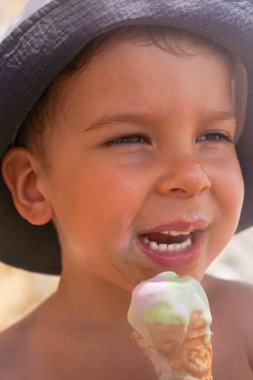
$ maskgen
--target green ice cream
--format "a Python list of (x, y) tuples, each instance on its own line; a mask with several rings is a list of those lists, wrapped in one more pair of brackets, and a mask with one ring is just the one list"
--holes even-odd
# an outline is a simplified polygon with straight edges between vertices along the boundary
[(180, 277), (173, 272), (164, 272), (148, 280), (141, 282), (134, 290), (132, 294), (132, 300), (128, 314), (128, 321), (147, 341), (151, 341), (150, 332), (150, 326), (155, 324), (160, 326), (173, 325), (185, 325), (185, 330), (191, 323), (193, 315), (198, 315), (204, 323), (202, 328), (203, 336), (203, 342), (206, 344), (210, 343), (211, 336), (210, 325), (212, 320), (207, 297), (202, 287), (199, 282), (190, 276)]

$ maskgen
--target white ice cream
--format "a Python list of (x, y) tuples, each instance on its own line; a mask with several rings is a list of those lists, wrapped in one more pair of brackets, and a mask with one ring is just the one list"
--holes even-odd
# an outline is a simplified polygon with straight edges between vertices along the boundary
[(164, 325), (183, 325), (187, 326), (193, 312), (201, 312), (201, 319), (205, 321), (204, 334), (204, 344), (210, 343), (211, 336), (210, 325), (212, 320), (207, 297), (202, 287), (198, 281), (189, 276), (181, 277), (177, 276), (174, 272), (164, 272), (148, 280), (142, 282), (133, 290), (131, 303), (128, 314), (128, 320), (132, 327), (142, 335), (149, 343), (153, 344), (150, 332), (150, 326), (155, 324)]

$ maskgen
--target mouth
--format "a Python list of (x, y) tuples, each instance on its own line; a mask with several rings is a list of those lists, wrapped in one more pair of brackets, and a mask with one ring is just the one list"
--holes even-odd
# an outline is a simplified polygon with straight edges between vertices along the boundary
[(171, 225), (158, 228), (138, 234), (137, 243), (143, 254), (145, 255), (154, 262), (160, 265), (170, 268), (174, 268), (186, 266), (192, 264), (197, 260), (201, 253), (201, 249), (204, 243), (206, 223), (196, 221), (198, 222), (184, 224), (184, 227), (182, 224), (176, 229)]

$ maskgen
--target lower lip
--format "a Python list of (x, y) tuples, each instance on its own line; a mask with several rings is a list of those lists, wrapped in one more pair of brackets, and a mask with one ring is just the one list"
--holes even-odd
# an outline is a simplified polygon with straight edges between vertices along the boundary
[(191, 246), (182, 251), (174, 252), (164, 252), (154, 251), (150, 249), (150, 247), (143, 242), (139, 236), (137, 239), (138, 244), (144, 254), (155, 263), (161, 265), (165, 267), (175, 268), (187, 266), (193, 264), (198, 258), (200, 256), (202, 247), (204, 243), (204, 236), (205, 234), (203, 230), (195, 232), (194, 240)]

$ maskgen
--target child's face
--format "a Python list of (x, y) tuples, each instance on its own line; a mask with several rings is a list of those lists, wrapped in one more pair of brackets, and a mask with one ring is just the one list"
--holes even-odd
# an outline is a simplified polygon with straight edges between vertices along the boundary
[[(230, 90), (231, 84), (230, 64), (219, 53), (199, 51), (191, 56), (183, 57), (167, 52), (152, 44), (144, 46), (136, 41), (121, 41), (103, 51), (93, 58), (91, 66), (68, 79), (62, 86), (56, 105), (54, 132), (45, 132), (45, 150), (52, 169), (52, 176), (45, 176), (46, 190), (62, 244), (64, 270), (78, 269), (82, 273), (90, 272), (111, 282), (129, 289), (138, 282), (161, 271), (172, 270), (181, 275), (189, 274), (200, 280), (207, 267), (221, 251), (236, 230), (243, 198), (243, 181), (234, 146), (229, 140), (235, 136), (235, 122)], [(157, 227), (161, 231), (171, 230), (192, 233), (192, 246), (177, 251), (157, 252), (140, 241), (140, 233)]]

